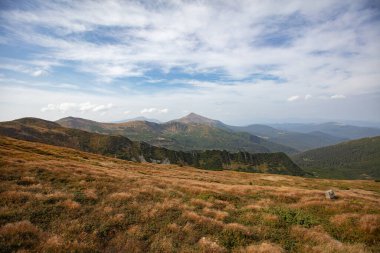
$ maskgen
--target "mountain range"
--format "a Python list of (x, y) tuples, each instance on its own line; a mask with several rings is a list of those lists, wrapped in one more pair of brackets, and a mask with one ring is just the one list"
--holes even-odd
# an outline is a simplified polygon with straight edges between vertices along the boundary
[(380, 134), (380, 129), (378, 128), (371, 127), (355, 126), (341, 123), (337, 122), (327, 122), (320, 124), (275, 124), (271, 125), (271, 126), (281, 130), (288, 131), (301, 132), (299, 133), (321, 132), (333, 136), (350, 140), (358, 139), (361, 138), (379, 136)]
[(215, 149), (233, 152), (244, 151), (252, 153), (284, 152), (288, 154), (293, 154), (297, 152), (296, 149), (280, 144), (275, 143), (251, 134), (244, 132), (236, 132), (230, 129), (220, 121), (213, 120), (194, 114), (189, 114), (188, 116), (175, 120), (160, 124), (147, 121), (134, 121), (122, 123), (103, 123), (77, 118), (70, 117), (61, 119), (56, 122), (62, 126), (72, 128), (103, 134), (122, 135), (136, 141), (143, 141), (153, 145), (167, 148), (175, 150), (183, 150), (187, 151), (194, 150), (211, 150)]
[[(104, 123), (71, 117), (64, 118), (57, 121), (60, 125), (67, 127), (105, 134), (117, 134), (125, 136), (133, 140), (147, 142), (151, 144), (176, 150), (187, 150), (224, 149), (234, 152), (243, 150), (249, 152), (284, 152), (288, 154), (293, 154), (308, 150), (335, 144), (352, 139), (380, 135), (380, 129), (329, 123), (323, 124), (284, 124), (280, 125), (276, 128), (273, 126), (254, 124), (246, 126), (231, 126), (217, 120), (210, 119), (194, 113), (191, 113), (187, 116), (164, 123), (157, 123), (146, 120), (131, 121), (120, 123)], [(299, 128), (301, 131), (294, 131)]]
[(326, 146), (331, 145), (347, 140), (348, 139), (327, 134), (323, 132), (319, 131), (313, 131), (305, 133), (295, 132), (278, 129), (264, 125), (255, 124), (243, 127), (230, 126), (230, 129), (241, 132), (246, 132), (264, 138), (273, 142), (291, 147), (299, 151), (305, 151), (314, 148)]
[[(24, 118), (22, 119), (6, 122), (0, 122), (0, 135), (23, 140), (43, 143), (58, 146), (71, 148), (79, 150), (113, 157), (132, 161), (158, 163), (186, 165), (206, 169), (217, 170), (226, 169), (239, 171), (256, 172), (263, 172), (280, 174), (301, 175), (305, 174), (285, 153), (261, 153), (253, 154), (246, 152), (240, 152), (232, 153), (220, 150), (192, 151), (187, 152), (170, 150), (162, 147), (156, 147), (145, 142), (133, 141), (123, 135), (100, 134), (72, 128), (67, 128), (62, 126), (57, 123), (35, 118)], [(88, 126), (87, 121), (83, 120), (76, 120), (77, 127), (84, 123)], [(97, 123), (91, 129), (95, 132)]]
[[(222, 169), (252, 172), (264, 172), (280, 174), (302, 175), (331, 178), (366, 179), (379, 178), (380, 137), (365, 138), (358, 140), (348, 140), (358, 136), (375, 135), (379, 129), (346, 125), (334, 123), (316, 124), (292, 124), (282, 129), (271, 126), (255, 124), (244, 126), (232, 126), (192, 113), (184, 117), (163, 123), (156, 123), (145, 120), (140, 120), (118, 123), (103, 123), (80, 118), (68, 117), (54, 122), (33, 118), (27, 118), (6, 122), (0, 122), (0, 134), (13, 138), (72, 148), (80, 150), (138, 162), (166, 163), (192, 166), (205, 169)], [(304, 132), (291, 132), (289, 126), (295, 126)], [(339, 131), (339, 137), (331, 134)], [(306, 133), (307, 129), (316, 131)], [(291, 160), (285, 153), (291, 156)]]

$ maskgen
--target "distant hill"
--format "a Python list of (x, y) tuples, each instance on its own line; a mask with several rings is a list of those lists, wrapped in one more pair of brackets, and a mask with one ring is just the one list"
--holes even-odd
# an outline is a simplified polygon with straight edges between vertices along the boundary
[(191, 113), (186, 116), (181, 118), (170, 121), (171, 122), (178, 122), (186, 124), (202, 124), (215, 127), (223, 128), (227, 128), (227, 126), (223, 123), (220, 121), (211, 119), (194, 113)]
[(347, 139), (357, 139), (361, 138), (379, 136), (380, 134), (380, 129), (371, 127), (362, 127), (350, 125), (334, 122), (327, 122), (329, 123), (317, 124), (272, 124), (271, 126), (282, 130), (298, 132), (304, 133), (317, 132), (321, 132), (329, 135)]
[(350, 141), (327, 147), (307, 151), (303, 153), (295, 155), (292, 158), (301, 168), (317, 176), (326, 178), (359, 179), (380, 178), (380, 136), (367, 138)]
[(191, 113), (187, 116), (164, 123), (157, 123), (147, 120), (140, 120), (117, 123), (103, 123), (77, 118), (70, 117), (61, 119), (57, 121), (60, 125), (103, 134), (117, 134), (122, 135), (137, 141), (144, 141), (154, 145), (176, 150), (194, 150), (225, 149), (229, 151), (235, 152), (243, 150), (251, 153), (262, 152), (284, 152), (288, 154), (293, 154), (308, 150), (337, 144), (347, 140), (380, 135), (380, 129), (367, 127), (360, 127), (336, 123), (312, 124), (277, 124), (270, 126), (266, 125), (254, 124), (246, 126), (233, 126), (225, 124), (223, 122), (205, 117), (194, 113)]
[(336, 144), (343, 141), (348, 139), (330, 135), (322, 132), (314, 131), (316, 132), (304, 133), (294, 132), (283, 130), (278, 129), (264, 125), (255, 124), (241, 127), (239, 126), (229, 126), (229, 128), (235, 131), (242, 132), (246, 132), (266, 139), (270, 141), (291, 147), (301, 151), (303, 151), (320, 147)]
[[(40, 119), (32, 118), (25, 118), (7, 122), (0, 122), (0, 135), (6, 136), (18, 139), (77, 149), (83, 151), (100, 154), (122, 159), (140, 162), (167, 163), (185, 165), (206, 169), (218, 170), (223, 169), (252, 172), (262, 172), (295, 175), (304, 175), (304, 173), (298, 166), (293, 163), (287, 155), (283, 153), (263, 154), (252, 154), (245, 152), (232, 153), (225, 151), (214, 150), (185, 152), (181, 151), (175, 151), (160, 147), (153, 146), (144, 142), (133, 141), (121, 135), (107, 135), (89, 132), (77, 129), (63, 127), (56, 123)], [(76, 126), (82, 126), (87, 124), (88, 128), (92, 128), (96, 129), (100, 123), (81, 119), (75, 121)]]
[(56, 122), (65, 127), (74, 128), (104, 134), (122, 135), (136, 141), (144, 141), (150, 144), (170, 149), (187, 151), (194, 150), (214, 150), (212, 149), (226, 150), (233, 152), (244, 151), (252, 153), (279, 152), (284, 152), (288, 154), (297, 153), (296, 149), (280, 144), (275, 143), (248, 133), (238, 133), (233, 131), (221, 122), (209, 119), (202, 116), (192, 113), (183, 118), (159, 124), (145, 121), (137, 121), (122, 123), (101, 123), (78, 118), (62, 118)]
[(115, 121), (114, 123), (121, 123), (133, 121), (146, 121), (156, 123), (160, 123), (162, 122), (156, 119), (143, 117), (144, 116), (139, 116), (141, 117), (138, 117), (122, 120)]

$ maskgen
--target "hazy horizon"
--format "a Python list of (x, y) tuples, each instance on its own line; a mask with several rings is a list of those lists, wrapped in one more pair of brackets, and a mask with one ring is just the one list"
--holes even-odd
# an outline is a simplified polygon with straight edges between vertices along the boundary
[(360, 1), (350, 2), (334, 0), (319, 1), (315, 3), (294, 0), (283, 2), (273, 1), (162, 1), (154, 3), (148, 1), (67, 1), (0, 1), (0, 121), (10, 120), (23, 117), (35, 117), (51, 120), (71, 116), (106, 122), (110, 122), (142, 116), (166, 121), (182, 117), (192, 112), (233, 125), (284, 123), (358, 122), (358, 124), (380, 125), (380, 6), (372, 1)]
[[(242, 123), (236, 122), (215, 118), (206, 117), (205, 115), (197, 114), (210, 119), (221, 121), (221, 122), (231, 126), (236, 126), (261, 125), (266, 125), (271, 126), (276, 128), (278, 124), (279, 125), (315, 125), (329, 123), (334, 123), (348, 125), (363, 127), (369, 127), (380, 128), (380, 122), (372, 121), (360, 121), (340, 119), (339, 120), (317, 119), (302, 119), (292, 118), (268, 120), (256, 121), (245, 121), (248, 123)], [(51, 119), (42, 117), (36, 117), (44, 120), (53, 121), (57, 121), (64, 118), (71, 117), (100, 122), (105, 123), (120, 123), (129, 121), (134, 120), (138, 120), (142, 119), (159, 124), (168, 122), (190, 115), (188, 114), (166, 120), (160, 120), (159, 118), (151, 117), (146, 117), (142, 115), (135, 117), (126, 117), (114, 120), (98, 120), (95, 118), (89, 118), (81, 116), (82, 115), (76, 116), (68, 115), (63, 117), (59, 117)], [(8, 121), (17, 120), (21, 118), (12, 118), (4, 121)], [(21, 117), (23, 118), (34, 117), (32, 116)], [(194, 112), (190, 113), (198, 114)]]

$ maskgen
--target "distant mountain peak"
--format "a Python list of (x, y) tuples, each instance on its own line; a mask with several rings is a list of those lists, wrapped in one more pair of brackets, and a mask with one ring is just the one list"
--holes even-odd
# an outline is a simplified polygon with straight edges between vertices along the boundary
[(58, 120), (57, 121), (73, 120), (77, 120), (88, 121), (93, 121), (88, 119), (78, 117), (68, 116), (69, 117), (65, 117)]
[(208, 120), (212, 120), (208, 118), (198, 114), (192, 112), (190, 113), (184, 117), (182, 118), (195, 119)]
[(24, 117), (26, 118), (22, 118), (12, 121), (8, 121), (27, 125), (43, 127), (47, 127), (52, 129), (55, 128), (60, 127), (60, 125), (54, 122), (48, 121), (43, 119), (31, 117)]
[(174, 120), (183, 123), (188, 123), (205, 124), (212, 124), (212, 125), (221, 123), (220, 121), (214, 120), (200, 115), (192, 112), (187, 115), (177, 120)]
[(186, 116), (184, 117), (198, 117), (207, 118), (205, 117), (200, 115), (193, 112), (190, 113)]

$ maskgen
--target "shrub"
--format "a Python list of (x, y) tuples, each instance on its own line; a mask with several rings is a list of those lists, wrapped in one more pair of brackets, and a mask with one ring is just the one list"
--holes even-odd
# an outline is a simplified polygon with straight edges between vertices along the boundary
[(74, 196), (73, 200), (76, 202), (80, 203), (81, 204), (85, 204), (92, 205), (96, 203), (97, 201), (96, 199), (92, 198), (88, 198), (84, 193), (80, 191), (76, 191), (75, 193), (74, 191)]
[(50, 223), (54, 221), (59, 219), (64, 213), (65, 215), (65, 207), (58, 205), (51, 205), (47, 206), (45, 205), (41, 207), (41, 206), (36, 209), (31, 210), (30, 214), (30, 218), (31, 222), (32, 222), (39, 225), (40, 227), (44, 229), (48, 227)]
[(309, 214), (305, 213), (300, 210), (296, 209), (282, 208), (274, 208), (269, 212), (276, 215), (277, 215), (282, 222), (289, 225), (301, 225), (301, 226), (309, 228), (315, 225), (319, 224), (319, 221), (314, 217)]
[(219, 236), (219, 240), (221, 244), (222, 245), (228, 249), (232, 249), (237, 247), (239, 246), (243, 246), (247, 245), (258, 239), (254, 236), (254, 235), (244, 229), (240, 228), (241, 224), (240, 226), (226, 226), (222, 231)]
[(40, 230), (27, 220), (23, 220), (25, 221), (21, 221), (13, 223), (9, 223), (0, 228), (0, 243), (2, 252), (14, 252), (20, 249), (32, 249), (39, 243), (39, 239), (41, 235)]

